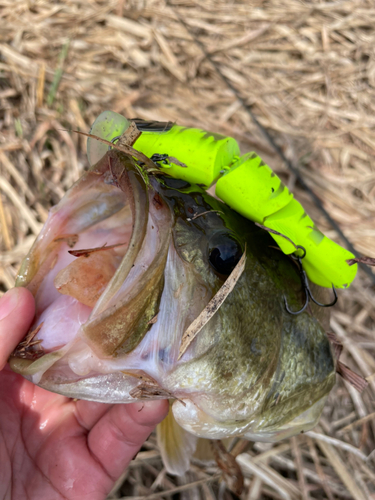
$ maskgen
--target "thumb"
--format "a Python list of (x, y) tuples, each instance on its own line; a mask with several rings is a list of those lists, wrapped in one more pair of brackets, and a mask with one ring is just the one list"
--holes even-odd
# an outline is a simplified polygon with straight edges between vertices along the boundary
[(2, 370), (6, 363), (8, 358), (14, 349), (26, 334), (34, 317), (35, 311), (34, 299), (30, 291), (25, 288), (14, 288), (5, 293), (0, 299), (0, 370)]

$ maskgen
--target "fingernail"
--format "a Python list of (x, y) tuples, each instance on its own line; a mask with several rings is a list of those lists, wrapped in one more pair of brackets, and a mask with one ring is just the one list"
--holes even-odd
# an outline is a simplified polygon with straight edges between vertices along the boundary
[(8, 315), (12, 313), (15, 308), (17, 307), (19, 300), (19, 291), (17, 288), (13, 288), (7, 292), (1, 297), (0, 302), (0, 321), (7, 317)]

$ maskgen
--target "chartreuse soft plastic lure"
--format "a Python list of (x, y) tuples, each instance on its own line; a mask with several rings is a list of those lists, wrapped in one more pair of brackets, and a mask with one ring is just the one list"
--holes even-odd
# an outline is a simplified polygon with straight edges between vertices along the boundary
[[(349, 266), (346, 260), (354, 258), (353, 254), (328, 238), (319, 231), (302, 206), (274, 172), (256, 153), (250, 153), (240, 156), (240, 149), (235, 139), (195, 128), (186, 128), (174, 124), (161, 122), (146, 122), (135, 118), (135, 123), (142, 133), (135, 143), (133, 147), (158, 162), (160, 169), (173, 177), (197, 184), (206, 189), (216, 181), (216, 195), (238, 213), (282, 235), (270, 233), (285, 254), (292, 254), (301, 257), (295, 246), (303, 247), (305, 255), (302, 262), (304, 270), (311, 281), (323, 287), (347, 288), (356, 276), (357, 265)], [(129, 126), (130, 121), (118, 114), (111, 111), (105, 111), (97, 118), (90, 133), (112, 142), (123, 134)], [(96, 163), (108, 150), (109, 146), (89, 137), (87, 150), (90, 164)]]

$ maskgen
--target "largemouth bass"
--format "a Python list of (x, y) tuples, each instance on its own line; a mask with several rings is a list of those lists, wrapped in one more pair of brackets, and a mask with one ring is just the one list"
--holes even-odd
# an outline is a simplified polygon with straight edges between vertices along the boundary
[[(57, 206), (51, 210), (47, 221), (21, 267), (16, 285), (28, 287), (35, 296), (37, 312), (33, 326), (10, 360), (12, 369), (44, 388), (70, 397), (110, 403), (130, 403), (136, 400), (166, 398), (174, 400), (169, 417), (159, 430), (159, 441), (168, 471), (181, 474), (186, 470), (196, 437), (216, 439), (240, 435), (252, 440), (275, 441), (312, 428), (317, 422), (328, 394), (335, 382), (335, 364), (324, 328), (328, 312), (311, 304), (304, 313), (294, 316), (286, 311), (285, 300), (292, 310), (299, 310), (305, 300), (297, 265), (277, 248), (270, 235), (194, 185), (162, 175), (147, 175), (127, 154), (111, 150), (73, 185)], [(246, 252), (245, 267), (234, 288), (179, 359), (180, 346), (185, 331), (207, 306)], [(324, 303), (326, 290), (313, 286), (315, 296)], [(184, 446), (184, 453), (176, 452), (176, 446)]]

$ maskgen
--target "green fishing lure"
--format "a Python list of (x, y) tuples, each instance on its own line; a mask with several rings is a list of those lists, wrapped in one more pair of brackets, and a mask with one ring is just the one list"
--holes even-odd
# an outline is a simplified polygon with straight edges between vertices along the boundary
[[(305, 255), (300, 261), (309, 279), (322, 287), (346, 288), (352, 283), (357, 271), (357, 265), (348, 266), (347, 260), (354, 258), (353, 254), (325, 236), (317, 228), (302, 206), (274, 172), (256, 153), (248, 153), (242, 156), (236, 139), (198, 129), (182, 127), (175, 124), (160, 122), (146, 122), (134, 119), (138, 129), (142, 132), (133, 147), (158, 163), (160, 170), (171, 176), (208, 189), (216, 181), (215, 194), (230, 207), (245, 217), (281, 235), (270, 232), (273, 238), (284, 253), (301, 257), (300, 252), (296, 247), (302, 247)], [(112, 142), (126, 131), (130, 123), (126, 118), (112, 111), (105, 111), (95, 120), (90, 133)], [(108, 146), (92, 138), (88, 138), (87, 151), (90, 164), (95, 164), (108, 151)]]

